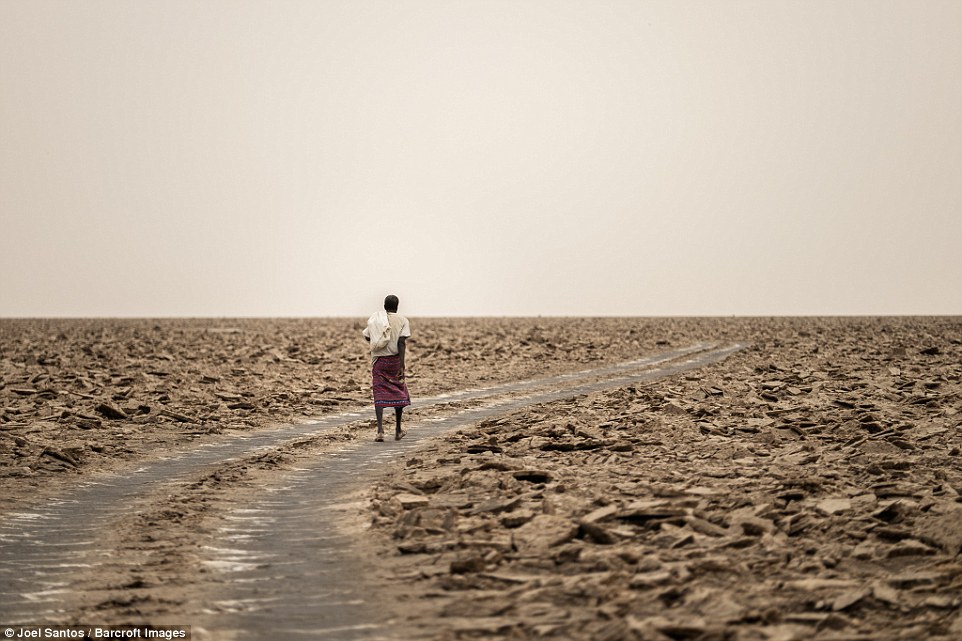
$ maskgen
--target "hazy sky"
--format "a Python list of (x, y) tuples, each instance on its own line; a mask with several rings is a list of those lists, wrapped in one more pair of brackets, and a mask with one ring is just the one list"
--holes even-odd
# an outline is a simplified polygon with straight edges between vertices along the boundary
[(0, 316), (366, 316), (394, 291), (408, 315), (962, 314), (962, 2), (853, 0), (663, 2), (563, 1), (0, 0)]

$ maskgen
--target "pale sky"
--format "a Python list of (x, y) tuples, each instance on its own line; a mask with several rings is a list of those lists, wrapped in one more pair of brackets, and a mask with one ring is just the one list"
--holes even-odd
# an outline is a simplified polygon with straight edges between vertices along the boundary
[(410, 316), (962, 314), (962, 2), (921, 0), (571, 1), (0, 0), (0, 316), (367, 316), (393, 291)]

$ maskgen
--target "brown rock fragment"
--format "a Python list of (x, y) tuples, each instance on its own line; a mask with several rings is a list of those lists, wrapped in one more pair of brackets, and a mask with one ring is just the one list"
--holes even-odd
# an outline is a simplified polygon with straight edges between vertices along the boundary
[(498, 498), (489, 499), (482, 502), (470, 510), (468, 514), (475, 515), (486, 513), (491, 513), (496, 514), (513, 510), (521, 504), (521, 497), (515, 497), (506, 499)]
[(952, 556), (958, 555), (962, 550), (962, 509), (951, 508), (940, 514), (929, 514), (923, 515), (916, 519), (914, 531), (920, 540), (940, 548)]
[(667, 500), (661, 499), (635, 501), (617, 512), (617, 518), (623, 520), (635, 523), (644, 523), (682, 517), (686, 515), (684, 509), (670, 506)]
[(899, 591), (883, 583), (879, 582), (874, 584), (871, 589), (873, 597), (883, 602), (893, 605), (899, 605), (901, 598)]
[(847, 498), (832, 498), (823, 500), (816, 504), (816, 510), (821, 514), (827, 516), (831, 516), (835, 514), (845, 512), (851, 509), (852, 505), (851, 500)]
[(822, 590), (846, 588), (856, 588), (860, 586), (860, 582), (852, 579), (833, 579), (809, 578), (790, 581), (785, 584), (786, 588), (809, 592)]
[(629, 581), (629, 587), (633, 589), (642, 590), (647, 590), (667, 583), (672, 580), (673, 576), (671, 572), (667, 570), (655, 570), (657, 571), (642, 572), (636, 573)]
[(546, 514), (540, 514), (513, 532), (513, 542), (520, 552), (528, 552), (543, 551), (569, 541), (577, 535), (579, 528), (577, 524), (565, 517)]
[(121, 409), (117, 406), (111, 403), (104, 402), (96, 406), (95, 411), (106, 418), (116, 420), (128, 419), (128, 415)]
[(709, 536), (716, 537), (724, 537), (729, 535), (729, 531), (724, 528), (699, 517), (693, 516), (686, 516), (685, 521), (690, 528), (696, 532)]
[(486, 563), (483, 557), (475, 555), (466, 558), (456, 559), (450, 563), (450, 573), (455, 574), (476, 573), (485, 570)]
[(78, 467), (81, 463), (81, 462), (74, 451), (66, 450), (61, 450), (50, 446), (46, 446), (41, 453), (41, 456), (47, 456), (66, 463), (74, 467)]
[(760, 536), (771, 533), (775, 531), (775, 526), (772, 521), (758, 517), (750, 516), (742, 516), (733, 520), (732, 527), (732, 531), (740, 532), (750, 536)]
[(905, 539), (893, 545), (886, 551), (886, 557), (891, 558), (919, 556), (926, 556), (936, 554), (935, 550), (922, 542), (912, 539)]
[(844, 592), (832, 601), (832, 611), (841, 611), (853, 606), (873, 592), (870, 587), (850, 589)]
[(614, 516), (618, 513), (619, 509), (616, 505), (612, 504), (598, 508), (581, 518), (581, 523), (594, 523), (602, 521)]
[(394, 496), (393, 500), (397, 502), (403, 510), (410, 510), (419, 507), (427, 506), (429, 503), (429, 498), (423, 495), (419, 495), (408, 493), (401, 493)]
[(586, 522), (582, 522), (579, 527), (579, 535), (596, 543), (604, 545), (610, 545), (618, 542), (618, 537), (602, 526), (596, 523)]
[(191, 418), (183, 414), (168, 409), (164, 409), (159, 412), (160, 416), (161, 415), (174, 420), (178, 422), (191, 423), (196, 422)]

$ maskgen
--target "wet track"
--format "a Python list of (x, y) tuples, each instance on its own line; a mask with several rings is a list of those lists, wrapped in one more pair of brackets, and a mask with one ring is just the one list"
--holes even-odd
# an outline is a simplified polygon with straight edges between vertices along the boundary
[[(394, 461), (438, 434), (532, 405), (673, 375), (718, 361), (743, 347), (701, 344), (629, 362), (568, 374), (415, 400), (418, 406), (440, 409), (435, 417), (409, 426), (409, 436), (400, 442), (355, 441), (296, 470), (277, 474), (276, 482), (263, 489), (257, 502), (232, 509), (216, 544), (207, 548), (206, 567), (221, 575), (216, 594), (208, 594), (204, 614), (184, 623), (208, 630), (213, 638), (250, 639), (366, 639), (393, 638), (372, 598), (376, 587), (364, 582), (366, 560), (357, 558), (351, 548), (351, 531), (343, 526), (342, 514), (353, 509), (352, 497), (375, 478), (385, 463)], [(128, 511), (132, 502), (165, 484), (190, 479), (219, 464), (259, 453), (363, 419), (369, 409), (332, 414), (312, 423), (264, 431), (176, 452), (123, 476), (100, 478), (36, 509), (6, 515), (0, 522), (0, 624), (38, 625), (68, 616), (72, 576), (79, 569), (103, 563), (111, 551), (100, 549), (98, 531)], [(464, 410), (466, 400), (475, 406)]]

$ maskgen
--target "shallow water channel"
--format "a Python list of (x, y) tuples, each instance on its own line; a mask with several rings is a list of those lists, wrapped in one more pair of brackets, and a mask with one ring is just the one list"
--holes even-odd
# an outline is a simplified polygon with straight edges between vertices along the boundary
[[(363, 576), (364, 560), (353, 557), (348, 533), (339, 524), (339, 514), (351, 508), (349, 497), (375, 478), (384, 464), (404, 456), (420, 443), (444, 432), (533, 405), (673, 375), (721, 360), (744, 346), (699, 344), (624, 363), (557, 376), (462, 391), (416, 400), (416, 407), (440, 407), (473, 400), (477, 406), (445, 413), (409, 426), (409, 435), (400, 442), (375, 443), (367, 439), (354, 441), (336, 452), (319, 457), (308, 466), (283, 474), (276, 486), (265, 488), (257, 503), (237, 508), (226, 516), (231, 525), (220, 532), (222, 540), (208, 549), (208, 568), (223, 575), (220, 594), (212, 594), (202, 621), (184, 623), (204, 628), (216, 638), (247, 639), (368, 639), (391, 638)], [(371, 412), (367, 407), (325, 416), (313, 422), (241, 435), (171, 453), (126, 475), (104, 476), (78, 486), (74, 491), (29, 510), (5, 515), (0, 522), (0, 625), (39, 625), (65, 617), (72, 572), (97, 563), (104, 551), (98, 548), (98, 531), (127, 511), (133, 501), (163, 484), (192, 477), (217, 464), (255, 454), (362, 419)]]

